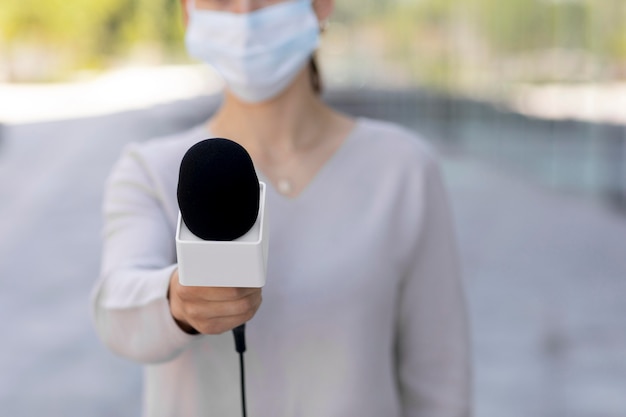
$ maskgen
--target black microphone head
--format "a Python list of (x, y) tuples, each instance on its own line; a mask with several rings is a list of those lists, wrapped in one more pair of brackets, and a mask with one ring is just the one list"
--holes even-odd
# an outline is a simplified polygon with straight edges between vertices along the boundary
[(260, 195), (259, 182), (251, 157), (242, 146), (231, 140), (221, 138), (205, 139), (193, 145), (183, 157), (180, 167), (177, 195), (181, 216), (187, 227), (193, 234), (205, 240), (228, 241), (240, 237), (250, 230), (258, 217)]

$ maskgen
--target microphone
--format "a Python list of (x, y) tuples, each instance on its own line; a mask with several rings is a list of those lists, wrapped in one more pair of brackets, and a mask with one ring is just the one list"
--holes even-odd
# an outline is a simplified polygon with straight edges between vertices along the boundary
[[(251, 157), (241, 145), (228, 139), (214, 138), (198, 142), (188, 150), (181, 161), (177, 194), (179, 212), (176, 235), (176, 245), (179, 281), (182, 285), (223, 287), (261, 287), (265, 284), (268, 242), (268, 224), (265, 207), (265, 184), (258, 180)], [(242, 409), (242, 416), (246, 417), (245, 375), (243, 354), (246, 350), (245, 323), (233, 329), (235, 349), (239, 353)]]
[(222, 138), (212, 138), (198, 142), (188, 150), (181, 161), (177, 194), (179, 209), (176, 237), (179, 281), (182, 285), (226, 287), (261, 287), (265, 285), (268, 244), (268, 222), (265, 205), (266, 185), (258, 180), (251, 157), (243, 147), (234, 141)]

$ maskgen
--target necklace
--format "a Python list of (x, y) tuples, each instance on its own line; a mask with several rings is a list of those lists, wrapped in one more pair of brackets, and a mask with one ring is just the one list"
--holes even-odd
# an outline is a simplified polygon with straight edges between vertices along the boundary
[(290, 194), (292, 190), (292, 183), (288, 179), (278, 179), (277, 186), (278, 190), (281, 194), (286, 195)]

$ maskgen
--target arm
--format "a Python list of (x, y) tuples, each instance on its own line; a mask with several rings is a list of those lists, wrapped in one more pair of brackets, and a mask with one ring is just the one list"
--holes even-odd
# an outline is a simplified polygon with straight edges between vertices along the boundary
[(104, 343), (116, 353), (140, 362), (156, 362), (165, 361), (177, 355), (194, 337), (181, 330), (171, 315), (167, 295), (170, 279), (176, 269), (175, 258), (174, 232), (166, 217), (162, 198), (143, 163), (141, 156), (130, 146), (116, 165), (107, 182), (103, 204), (104, 224), (103, 253), (100, 279), (92, 293), (93, 318), (97, 332)]
[(94, 323), (101, 338), (114, 352), (134, 360), (147, 363), (167, 361), (182, 351), (197, 333), (218, 334), (230, 330), (247, 321), (255, 314), (261, 303), (261, 289), (196, 287), (184, 287), (179, 284), (176, 263), (174, 227), (167, 219), (164, 193), (151, 178), (150, 169), (136, 149), (129, 148), (115, 167), (107, 183), (104, 202), (104, 243), (101, 278), (93, 292), (92, 300)]
[(400, 293), (397, 340), (398, 377), (405, 417), (467, 417), (471, 415), (471, 363), (465, 302), (461, 283), (459, 266), (450, 211), (439, 169), (434, 161), (429, 160), (425, 168), (423, 193), (421, 197), (423, 211), (419, 228), (420, 232)]

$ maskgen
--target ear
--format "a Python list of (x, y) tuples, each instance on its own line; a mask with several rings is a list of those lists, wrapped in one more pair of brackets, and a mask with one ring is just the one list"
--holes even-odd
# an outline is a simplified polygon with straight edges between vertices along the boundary
[(189, 17), (188, 14), (188, 1), (190, 0), (180, 0), (181, 5), (183, 14), (184, 22), (185, 27), (187, 27)]
[(334, 9), (334, 0), (313, 0), (313, 7), (315, 11), (318, 18), (319, 22), (324, 22), (328, 20), (332, 13)]

